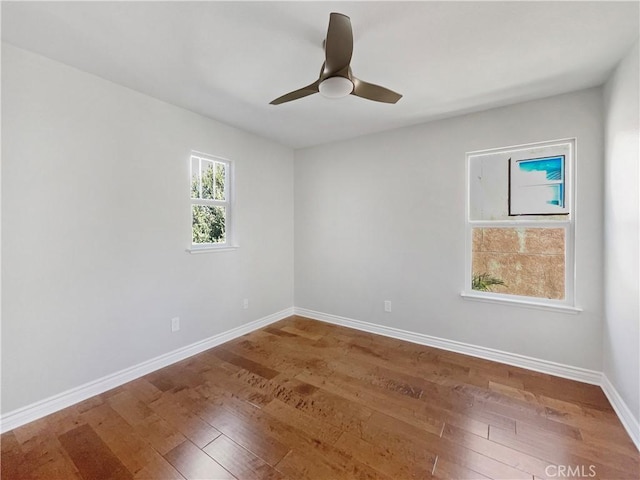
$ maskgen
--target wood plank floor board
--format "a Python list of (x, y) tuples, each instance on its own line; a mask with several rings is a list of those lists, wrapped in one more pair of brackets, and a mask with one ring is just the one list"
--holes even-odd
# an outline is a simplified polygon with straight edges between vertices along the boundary
[(346, 450), (340, 449), (337, 444), (333, 445), (312, 439), (312, 443), (295, 448), (275, 467), (292, 479), (304, 478), (317, 479), (340, 479), (379, 480), (392, 480), (392, 478), (384, 474), (369, 464), (361, 461), (357, 455), (353, 455), (351, 446)]
[(612, 410), (606, 411), (591, 408), (540, 395), (540, 399), (545, 406), (547, 418), (556, 422), (577, 428), (585, 440), (590, 439), (595, 443), (601, 443), (637, 453), (636, 447), (624, 429), (619, 419)]
[[(203, 370), (206, 371), (209, 366), (193, 359), (186, 359), (146, 375), (146, 379), (160, 391), (174, 390), (188, 388), (192, 388), (200, 384), (202, 380)], [(124, 389), (125, 387), (118, 387)]]
[[(367, 418), (371, 414), (371, 410), (365, 406), (355, 405), (342, 397), (295, 378), (291, 378), (281, 374), (277, 379), (267, 380), (253, 375), (249, 372), (238, 372), (236, 378), (260, 392), (267, 398), (271, 399), (264, 405), (269, 405), (274, 398), (327, 424), (332, 425), (338, 429), (359, 431), (361, 421)], [(251, 403), (250, 398), (240, 396)]]
[[(322, 372), (331, 373), (326, 367), (329, 351), (316, 346), (316, 342), (305, 345), (297, 339), (269, 336), (265, 337), (257, 332), (254, 336), (238, 344), (237, 348), (241, 355), (257, 362), (263, 362), (282, 373), (293, 376), (307, 369), (313, 369), (318, 375)], [(344, 357), (344, 352), (340, 353), (334, 352), (335, 357)]]
[[(269, 403), (273, 397), (267, 392), (263, 391), (248, 383), (240, 381), (238, 379), (252, 373), (242, 369), (234, 370), (233, 373), (227, 371), (223, 368), (212, 370), (205, 375), (205, 381), (200, 385), (194, 389), (185, 391), (182, 395), (185, 401), (191, 400), (197, 402), (197, 394), (214, 402), (215, 398), (231, 395), (241, 398), (247, 402), (256, 406), (260, 407)], [(257, 376), (253, 378), (260, 378), (266, 380), (264, 377)]]
[(494, 442), (488, 439), (482, 438), (466, 432), (451, 425), (446, 425), (443, 432), (443, 438), (481, 454), (494, 459), (524, 472), (529, 472), (541, 478), (546, 476), (545, 471), (549, 465), (549, 462)]
[(516, 421), (516, 433), (520, 435), (529, 432), (539, 433), (543, 432), (547, 435), (554, 435), (564, 437), (581, 441), (583, 438), (579, 428), (568, 425), (547, 418), (537, 422), (534, 424), (520, 421)]
[(609, 449), (632, 458), (638, 455), (638, 451), (630, 438), (626, 437), (621, 438), (617, 435), (609, 436), (607, 431), (602, 431), (600, 432), (588, 430), (581, 430), (581, 436), (583, 441), (594, 446), (605, 450)]
[(538, 406), (543, 406), (542, 400), (532, 393), (524, 390), (524, 387), (509, 385), (497, 380), (489, 380), (488, 386), (489, 390), (493, 391), (506, 396)]
[[(476, 439), (477, 443), (459, 441), (455, 441), (444, 435), (444, 429), (439, 436), (424, 431), (419, 427), (386, 415), (374, 414), (364, 427), (362, 438), (373, 444), (382, 442), (385, 447), (392, 451), (405, 452), (404, 456), (410, 458), (415, 457), (416, 454), (408, 454), (407, 452), (427, 452), (434, 461), (433, 467), (437, 466), (436, 458), (442, 458), (474, 471), (493, 478), (531, 478), (532, 475), (488, 455), (492, 447), (492, 442), (465, 432), (465, 434)], [(511, 463), (517, 462), (519, 457), (525, 456), (515, 451)], [(483, 441), (488, 443), (482, 452), (477, 452), (482, 449), (475, 445)], [(469, 446), (474, 444), (475, 450)]]
[(540, 394), (545, 395), (575, 403), (580, 405), (605, 411), (610, 411), (610, 405), (603, 391), (599, 386), (584, 384), (576, 381), (564, 379), (557, 377), (543, 377), (533, 376), (528, 372), (519, 375), (523, 380), (525, 389), (529, 391), (534, 391)]
[(133, 477), (137, 480), (185, 480), (185, 477), (178, 472), (169, 462), (163, 459), (163, 461), (156, 461), (148, 464)]
[[(14, 437), (18, 441), (20, 445), (23, 445), (34, 437), (36, 442), (40, 438), (48, 436), (52, 436), (50, 427), (49, 416), (47, 416), (21, 426), (16, 428), (10, 432), (12, 437)], [(4, 436), (2, 438), (4, 441)]]
[(460, 463), (463, 467), (477, 472), (485, 476), (496, 479), (511, 480), (533, 480), (533, 475), (510, 466), (492, 458), (469, 449), (460, 447), (456, 449), (449, 448), (446, 453), (439, 454), (439, 458), (443, 458), (451, 461), (453, 460)]
[(386, 476), (372, 468), (359, 462), (351, 456), (348, 457), (336, 450), (322, 452), (317, 449), (307, 449), (293, 448), (282, 461), (278, 463), (277, 468), (287, 478), (293, 480), (316, 480), (320, 479), (335, 480), (393, 480)]
[(622, 465), (618, 465), (615, 459), (608, 458), (606, 453), (595, 450), (585, 450), (579, 447), (572, 448), (564, 443), (558, 443), (552, 438), (521, 436), (496, 428), (490, 428), (489, 439), (495, 442), (516, 450), (529, 454), (547, 461), (552, 465), (558, 465), (588, 467), (594, 464), (597, 472), (597, 478), (620, 479), (634, 478), (635, 473), (640, 471), (638, 465), (630, 458), (625, 458)]
[(325, 390), (336, 396), (343, 397), (349, 402), (367, 409), (371, 406), (377, 410), (399, 419), (418, 424), (426, 431), (440, 434), (444, 424), (443, 420), (433, 416), (431, 411), (427, 408), (423, 402), (416, 401), (410, 397), (405, 397), (400, 400), (395, 392), (387, 391), (373, 387), (369, 384), (350, 377), (341, 377), (337, 373), (328, 379), (315, 377), (310, 371), (297, 376), (296, 378), (315, 385), (321, 389), (313, 395), (318, 396)]
[(289, 354), (285, 354), (281, 351), (283, 344), (282, 337), (276, 337), (272, 335), (265, 335), (258, 331), (249, 338), (245, 338), (237, 339), (227, 344), (227, 349), (232, 349), (235, 353), (255, 362), (263, 362), (264, 366), (279, 372), (294, 376), (304, 368), (305, 363), (309, 361), (309, 357), (302, 354), (296, 356)]
[(58, 437), (62, 445), (69, 455), (83, 477), (87, 479), (94, 478), (109, 480), (132, 479), (133, 477), (120, 460), (109, 448), (95, 432), (92, 428), (87, 425), (83, 425), (61, 435)]
[(327, 336), (323, 340), (322, 348), (332, 348), (337, 352), (344, 352), (350, 356), (358, 358), (367, 362), (403, 373), (409, 372), (427, 379), (431, 377), (435, 379), (444, 378), (459, 380), (467, 379), (470, 367), (449, 361), (437, 353), (427, 352), (420, 345), (417, 350), (410, 344), (399, 340), (382, 337), (374, 339), (362, 336), (354, 338), (347, 333), (343, 334)]
[(262, 364), (248, 359), (240, 355), (237, 355), (222, 347), (219, 347), (212, 350), (213, 354), (220, 358), (220, 359), (261, 376), (267, 379), (271, 379), (281, 373), (271, 368), (266, 367)]
[[(133, 475), (138, 477), (143, 470), (163, 470), (165, 461), (160, 454), (127, 423), (118, 413), (106, 403), (80, 414), (87, 423)], [(126, 390), (119, 390), (120, 393)]]
[(161, 397), (163, 392), (156, 387), (145, 377), (141, 377), (130, 382), (124, 385), (126, 391), (129, 391), (145, 404), (149, 404)]
[[(605, 445), (594, 445), (583, 441), (582, 436), (578, 439), (571, 437), (564, 436), (561, 441), (570, 451), (596, 462), (613, 466), (617, 468), (629, 469), (633, 470), (638, 468), (640, 460), (637, 451), (634, 453), (620, 453), (615, 450)], [(556, 442), (557, 437), (555, 431), (542, 428), (538, 428), (528, 425), (524, 429), (517, 425), (515, 435), (509, 433), (503, 432), (502, 438), (505, 440), (508, 438), (521, 440), (524, 442), (537, 446), (543, 444), (547, 449)]]
[(13, 431), (2, 435), (2, 440), (0, 444), (1, 449), (0, 478), (19, 478), (29, 480), (33, 478), (31, 473), (33, 469), (33, 464), (27, 461), (25, 454)]
[(640, 479), (640, 456), (600, 388), (481, 359), (293, 316), (157, 371), (2, 435), (1, 477), (18, 480), (187, 479), (344, 480), (464, 479), (531, 479), (558, 478), (551, 475), (560, 466), (596, 470), (596, 479)]
[(294, 448), (279, 462), (276, 468), (280, 472), (287, 478), (304, 480), (325, 479), (338, 479), (345, 478), (346, 474), (343, 470), (337, 468), (322, 456), (318, 455), (308, 454), (308, 452)]
[[(60, 412), (14, 430), (14, 437), (18, 440), (21, 453), (20, 470), (25, 478), (42, 479), (67, 477), (71, 479), (81, 478), (77, 468), (61, 444), (59, 436), (70, 430), (69, 425), (69, 419), (76, 413), (75, 409), (71, 408), (64, 412)], [(73, 423), (75, 427), (85, 423), (77, 418)], [(4, 434), (1, 441), (4, 448)], [(67, 421), (60, 421), (63, 417)]]
[(2, 460), (0, 464), (0, 478), (14, 478), (22, 480), (33, 480), (57, 478), (81, 479), (80, 474), (61, 444), (58, 438), (49, 434), (32, 436), (23, 445), (19, 442), (14, 434), (10, 432), (2, 436)]
[(203, 451), (237, 478), (245, 480), (279, 480), (284, 476), (261, 459), (223, 435), (221, 435), (203, 448)]
[(303, 430), (312, 437), (329, 444), (334, 444), (344, 431), (325, 421), (320, 417), (309, 414), (300, 409), (291, 406), (277, 399), (275, 399), (262, 409), (268, 414), (282, 422), (288, 423), (299, 430)]
[(188, 480), (195, 480), (210, 479), (221, 480), (234, 479), (235, 477), (202, 450), (187, 440), (167, 453), (164, 457)]
[[(315, 448), (324, 443), (321, 438), (321, 435), (316, 435), (319, 425), (316, 429), (310, 428), (305, 428), (304, 425), (296, 423), (270, 413), (271, 409), (263, 408), (261, 409), (235, 398), (224, 398), (222, 401), (222, 409), (212, 410), (205, 418), (214, 425), (231, 412), (238, 418), (241, 423), (249, 424), (262, 431), (266, 432), (282, 444), (287, 445), (305, 448)], [(232, 434), (229, 438), (233, 439)]]
[(307, 330), (300, 329), (294, 326), (285, 326), (280, 329), (283, 332), (290, 333), (300, 337), (306, 338), (313, 341), (319, 340), (325, 334), (321, 333), (314, 333)]
[(146, 440), (158, 452), (163, 455), (185, 441), (186, 437), (177, 429), (158, 415), (148, 406), (126, 391), (112, 397), (108, 401), (109, 405), (132, 427), (134, 432), (142, 439)]
[(468, 378), (469, 383), (482, 388), (489, 388), (492, 383), (520, 390), (524, 390), (524, 382), (519, 378), (512, 376), (511, 370), (496, 370), (495, 368), (479, 367), (470, 367)]
[(292, 448), (288, 445), (283, 443), (267, 429), (261, 425), (246, 420), (241, 412), (237, 412), (224, 406), (218, 405), (212, 405), (198, 410), (198, 415), (223, 434), (270, 465), (275, 466)]
[(384, 440), (379, 442), (371, 443), (345, 431), (336, 444), (337, 448), (347, 451), (362, 463), (370, 466), (391, 478), (410, 479), (425, 479), (430, 478), (435, 464), (436, 455), (419, 448), (413, 448), (405, 450), (393, 448)]
[(433, 474), (433, 479), (446, 480), (454, 479), (461, 480), (480, 480), (489, 478), (475, 471), (474, 471), (455, 463), (439, 457), (436, 462), (435, 468)]
[(78, 468), (71, 459), (68, 453), (60, 444), (59, 440), (54, 439), (39, 445), (46, 452), (44, 456), (36, 458), (35, 455), (27, 455), (27, 462), (31, 464), (32, 468), (29, 478), (36, 480), (47, 480), (61, 478), (74, 480), (83, 478), (78, 470)]
[(166, 393), (149, 404), (149, 407), (197, 446), (201, 448), (217, 438), (221, 433), (202, 419), (192, 410), (184, 406), (178, 394)]

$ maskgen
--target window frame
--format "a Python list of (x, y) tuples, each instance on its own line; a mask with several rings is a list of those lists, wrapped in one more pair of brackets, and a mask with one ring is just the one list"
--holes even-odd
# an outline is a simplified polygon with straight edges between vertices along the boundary
[[(465, 153), (465, 188), (466, 192), (465, 213), (465, 259), (464, 286), (461, 295), (464, 299), (557, 311), (568, 313), (577, 313), (582, 310), (576, 306), (576, 282), (575, 237), (576, 213), (575, 191), (577, 142), (575, 138), (561, 139), (473, 151)], [(564, 146), (569, 146), (569, 158), (565, 160), (565, 173), (566, 183), (565, 200), (570, 207), (565, 219), (548, 219), (540, 218), (532, 219), (525, 216), (511, 216), (507, 219), (493, 220), (472, 220), (471, 215), (471, 163), (473, 159), (483, 156), (499, 154), (507, 155), (512, 152), (520, 152), (537, 148)], [(542, 298), (487, 291), (472, 290), (473, 240), (473, 228), (565, 228), (565, 294), (563, 300)]]
[[(190, 253), (203, 253), (215, 251), (221, 251), (232, 250), (238, 247), (234, 245), (233, 212), (233, 199), (234, 195), (233, 172), (233, 162), (226, 158), (209, 154), (203, 152), (192, 150), (189, 156), (189, 206), (190, 246), (186, 251)], [(225, 208), (225, 242), (193, 243), (193, 206), (220, 206)], [(202, 160), (214, 163), (214, 176), (215, 174), (215, 164), (217, 163), (225, 165), (225, 180), (224, 187), (225, 199), (221, 200), (200, 198), (193, 198), (191, 195), (191, 183), (193, 179), (193, 167), (194, 159), (198, 159), (199, 175), (201, 179), (202, 165)]]

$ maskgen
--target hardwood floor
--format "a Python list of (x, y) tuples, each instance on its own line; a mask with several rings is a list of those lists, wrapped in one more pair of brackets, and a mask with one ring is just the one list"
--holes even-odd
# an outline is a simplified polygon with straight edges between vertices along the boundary
[(297, 317), (291, 317), (2, 435), (2, 479), (242, 479), (443, 479), (640, 478), (639, 455), (600, 388), (496, 363)]

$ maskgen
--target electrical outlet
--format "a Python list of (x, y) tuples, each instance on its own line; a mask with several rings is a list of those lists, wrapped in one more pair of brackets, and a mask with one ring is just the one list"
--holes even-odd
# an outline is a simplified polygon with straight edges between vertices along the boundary
[(243, 309), (248, 309), (249, 307), (249, 299), (245, 298), (243, 301)]
[(384, 303), (384, 311), (387, 312), (391, 312), (391, 301), (389, 300), (385, 300)]
[(179, 331), (180, 329), (180, 319), (179, 317), (175, 317), (171, 319), (171, 331), (174, 332)]

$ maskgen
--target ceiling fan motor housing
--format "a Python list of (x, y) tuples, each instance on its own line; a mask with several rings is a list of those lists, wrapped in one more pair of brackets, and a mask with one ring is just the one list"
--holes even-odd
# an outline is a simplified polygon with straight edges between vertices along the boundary
[(354, 86), (350, 79), (340, 76), (333, 76), (322, 81), (319, 85), (319, 91), (324, 97), (331, 98), (340, 98), (349, 95), (353, 90)]

